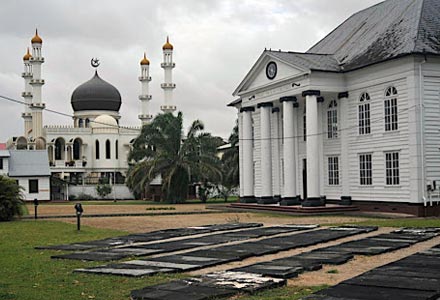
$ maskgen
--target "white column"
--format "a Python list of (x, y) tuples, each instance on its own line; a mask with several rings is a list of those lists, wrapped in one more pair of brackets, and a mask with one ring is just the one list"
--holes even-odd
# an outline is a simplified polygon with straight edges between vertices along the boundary
[(272, 109), (272, 130), (273, 134), (272, 145), (272, 152), (273, 186), (273, 191), (274, 197), (278, 198), (281, 196), (280, 167), (280, 144), (279, 121), (279, 116), (280, 108), (276, 107)]
[(319, 164), (319, 147), (321, 136), (319, 131), (318, 110), (318, 102), (316, 97), (320, 95), (320, 91), (307, 91), (302, 94), (306, 97), (306, 129), (307, 139), (306, 143), (307, 155), (307, 201), (302, 205), (307, 206), (320, 206), (320, 183), (319, 179), (320, 175)]
[(260, 127), (261, 149), (261, 174), (262, 192), (261, 196), (262, 200), (273, 200), (272, 170), (272, 154), (271, 131), (271, 112), (273, 105), (272, 103), (261, 103), (257, 105), (260, 110)]
[(290, 204), (298, 204), (299, 200), (297, 197), (297, 192), (296, 188), (297, 184), (296, 169), (295, 136), (295, 128), (294, 109), (294, 105), (297, 101), (297, 97), (286, 97), (279, 99), (283, 104), (283, 148), (284, 170), (284, 194), (282, 195), (284, 200), (298, 202)]
[(254, 197), (254, 179), (253, 156), (253, 147), (252, 124), (252, 112), (255, 110), (253, 106), (240, 109), (243, 114), (243, 139), (242, 143), (243, 147), (243, 157), (241, 158), (243, 162), (243, 196), (241, 199), (242, 202), (255, 202)]
[(239, 188), (239, 193), (240, 198), (244, 196), (244, 188), (243, 190), (244, 184), (243, 177), (244, 172), (243, 167), (243, 115), (242, 113), (238, 113), (239, 141), (239, 181), (240, 179)]
[(343, 93), (339, 93), (338, 97), (339, 101), (338, 104), (339, 110), (338, 114), (339, 126), (339, 131), (341, 143), (341, 156), (340, 169), (342, 187), (341, 196), (350, 196), (349, 163), (349, 153), (348, 149), (349, 145), (348, 141), (349, 135), (348, 126), (349, 128), (348, 119), (348, 91)]

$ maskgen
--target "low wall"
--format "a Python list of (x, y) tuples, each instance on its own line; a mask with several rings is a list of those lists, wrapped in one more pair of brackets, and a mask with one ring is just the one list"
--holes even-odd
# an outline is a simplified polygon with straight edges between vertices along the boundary
[[(106, 199), (110, 200), (117, 199), (134, 199), (134, 197), (126, 185), (116, 185), (112, 186), (112, 192), (103, 199)], [(77, 196), (81, 194), (85, 194), (90, 195), (97, 199), (102, 199), (97, 193), (96, 189), (96, 185), (79, 185), (77, 186), (69, 186), (69, 195), (73, 195)]]

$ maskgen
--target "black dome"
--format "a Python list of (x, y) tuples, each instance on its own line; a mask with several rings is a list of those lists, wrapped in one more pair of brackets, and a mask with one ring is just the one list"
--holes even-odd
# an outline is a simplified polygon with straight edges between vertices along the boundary
[(121, 104), (121, 96), (118, 90), (114, 86), (100, 78), (96, 71), (93, 78), (77, 87), (72, 94), (71, 99), (71, 103), (74, 111), (95, 110), (119, 111)]

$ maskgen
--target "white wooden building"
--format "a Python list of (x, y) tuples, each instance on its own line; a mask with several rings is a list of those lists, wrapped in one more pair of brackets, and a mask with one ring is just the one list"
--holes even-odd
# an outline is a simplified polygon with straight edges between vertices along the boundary
[(318, 206), (326, 199), (330, 201), (350, 200), (366, 209), (406, 212), (422, 215), (439, 213), (440, 186), (440, 159), (440, 2), (432, 0), (387, 0), (353, 15), (305, 53), (265, 50), (232, 95), (239, 98), (230, 104), (238, 109), (240, 140), (240, 198), (242, 202), (281, 203), (285, 205), (300, 204), (304, 206)]

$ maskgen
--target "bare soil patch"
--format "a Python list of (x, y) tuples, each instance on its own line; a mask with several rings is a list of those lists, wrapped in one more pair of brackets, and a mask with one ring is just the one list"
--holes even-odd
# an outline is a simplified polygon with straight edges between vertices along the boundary
[[(304, 217), (287, 216), (279, 217), (250, 213), (220, 213), (211, 214), (175, 215), (162, 216), (120, 217), (82, 218), (81, 223), (83, 225), (101, 228), (115, 229), (130, 232), (146, 232), (165, 229), (212, 224), (239, 222), (253, 222), (262, 223), (266, 225), (289, 224), (319, 224), (350, 223), (366, 220), (360, 217), (330, 216)], [(66, 218), (64, 219), (54, 219), (60, 221), (75, 224), (76, 218)]]

